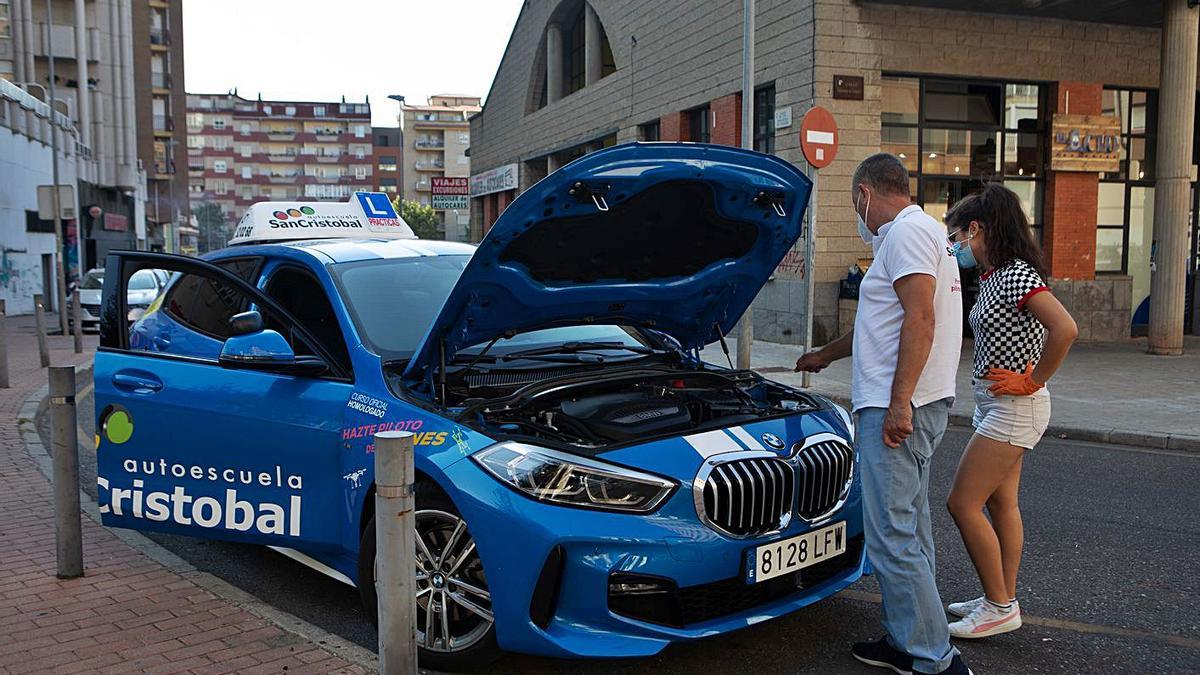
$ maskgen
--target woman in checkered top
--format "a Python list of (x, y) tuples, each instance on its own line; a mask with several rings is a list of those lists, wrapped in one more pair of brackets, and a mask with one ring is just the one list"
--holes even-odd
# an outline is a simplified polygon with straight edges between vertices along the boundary
[(961, 619), (950, 624), (950, 635), (960, 638), (979, 638), (1015, 630), (1022, 625), (1015, 584), (1023, 545), (1023, 527), (1018, 505), (1018, 489), (1024, 452), (1037, 444), (1049, 423), (1050, 397), (1044, 385), (1062, 363), (1077, 334), (1076, 324), (1060, 302), (1048, 291), (1041, 269), (1041, 255), (1017, 194), (994, 182), (979, 193), (960, 200), (947, 215), (953, 253), (962, 267), (981, 267), (979, 295), (969, 317), (975, 340), (973, 387), (976, 406), (973, 421), (975, 431), (960, 461), (948, 505), (982, 583), (984, 595), (973, 600), (950, 604), (949, 611)]

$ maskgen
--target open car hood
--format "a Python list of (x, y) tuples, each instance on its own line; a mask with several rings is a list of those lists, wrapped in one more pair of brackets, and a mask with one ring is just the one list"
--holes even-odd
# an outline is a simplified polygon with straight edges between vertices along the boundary
[(587, 324), (625, 324), (668, 333), (686, 349), (702, 347), (729, 332), (800, 235), (812, 183), (792, 165), (776, 157), (730, 147), (684, 143), (635, 143), (593, 152), (565, 166), (524, 192), (503, 212), (482, 241), (403, 374), (408, 386), (429, 392), (443, 358), (449, 361), (458, 350), (508, 335), (556, 326)]

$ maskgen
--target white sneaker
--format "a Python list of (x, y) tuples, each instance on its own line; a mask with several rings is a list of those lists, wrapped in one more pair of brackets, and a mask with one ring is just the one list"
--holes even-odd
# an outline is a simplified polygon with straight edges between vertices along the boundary
[(949, 632), (952, 637), (968, 639), (973, 639), (991, 636), (1013, 631), (1021, 627), (1021, 612), (1015, 602), (1007, 609), (1001, 609), (989, 602), (984, 601), (976, 606), (965, 618), (949, 624)]
[[(952, 603), (948, 605), (947, 610), (950, 614), (960, 618), (968, 616), (975, 608), (986, 601), (986, 596), (981, 596), (974, 599), (962, 602)], [(1019, 611), (1019, 604), (1016, 599), (1012, 600), (1013, 607)]]

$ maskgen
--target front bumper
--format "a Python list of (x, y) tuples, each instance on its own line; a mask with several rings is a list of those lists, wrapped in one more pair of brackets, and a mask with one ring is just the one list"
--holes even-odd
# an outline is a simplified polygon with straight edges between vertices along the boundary
[[(845, 504), (829, 518), (813, 527), (796, 518), (784, 532), (761, 538), (732, 539), (698, 522), (691, 487), (685, 484), (656, 512), (646, 517), (548, 505), (536, 502), (500, 484), (471, 461), (459, 461), (450, 468), (446, 476), (453, 487), (451, 494), (475, 538), (490, 585), (498, 642), (506, 650), (558, 657), (630, 657), (655, 655), (671, 642), (714, 636), (780, 617), (835, 593), (856, 581), (863, 572), (862, 526), (860, 484), (856, 477)], [(746, 549), (840, 521), (846, 521), (847, 552), (795, 574), (752, 585), (744, 583)], [(655, 577), (671, 581), (677, 591), (659, 599), (679, 609), (675, 615), (636, 610), (624, 603), (610, 608), (609, 586), (614, 574), (619, 579)]]

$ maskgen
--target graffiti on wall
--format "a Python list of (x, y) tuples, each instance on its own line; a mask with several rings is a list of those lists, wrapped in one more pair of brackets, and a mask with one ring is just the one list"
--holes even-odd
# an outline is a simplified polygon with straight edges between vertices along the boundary
[[(27, 254), (26, 250), (0, 247), (0, 293), (11, 301), (24, 302), (32, 298), (33, 294), (41, 292), (41, 276), (39, 268), (40, 261), (37, 256)], [(20, 306), (14, 307), (10, 305), (9, 312), (24, 311)]]
[(784, 278), (797, 279), (803, 279), (805, 276), (805, 253), (802, 251), (792, 250), (787, 253), (779, 264), (776, 269), (776, 274)]

